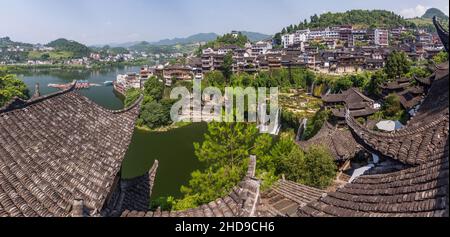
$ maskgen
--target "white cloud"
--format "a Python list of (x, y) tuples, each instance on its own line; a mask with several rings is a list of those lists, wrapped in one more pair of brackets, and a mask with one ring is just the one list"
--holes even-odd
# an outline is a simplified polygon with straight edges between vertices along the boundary
[(400, 11), (400, 15), (401, 15), (406, 18), (410, 18), (419, 17), (425, 14), (425, 12), (430, 8), (419, 4), (414, 8), (412, 8), (404, 9)]

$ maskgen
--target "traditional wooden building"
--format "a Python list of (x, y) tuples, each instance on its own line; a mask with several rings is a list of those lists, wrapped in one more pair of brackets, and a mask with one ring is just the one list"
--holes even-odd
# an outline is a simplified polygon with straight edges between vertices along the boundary
[(322, 145), (328, 148), (336, 161), (340, 167), (348, 160), (354, 158), (357, 153), (362, 150), (362, 147), (357, 143), (352, 134), (350, 130), (346, 127), (342, 128), (338, 128), (338, 127), (326, 122), (323, 126), (321, 130), (312, 138), (306, 141), (301, 141), (297, 142), (302, 149), (306, 151), (314, 145)]
[(366, 117), (371, 115), (378, 111), (375, 101), (366, 96), (356, 88), (351, 88), (339, 94), (330, 94), (322, 96), (325, 108), (331, 109), (334, 116), (340, 119), (344, 119), (345, 115), (346, 109), (349, 109), (352, 116), (357, 117)]

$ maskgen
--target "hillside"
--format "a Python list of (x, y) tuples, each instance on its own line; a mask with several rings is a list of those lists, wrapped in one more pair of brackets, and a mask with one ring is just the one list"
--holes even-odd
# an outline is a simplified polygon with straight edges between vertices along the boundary
[(260, 33), (254, 32), (242, 31), (241, 33), (247, 37), (250, 41), (255, 42), (269, 39), (273, 36)]
[(189, 44), (201, 42), (207, 42), (212, 41), (216, 39), (218, 35), (214, 33), (200, 33), (184, 38), (165, 39), (151, 44), (156, 45), (170, 45), (185, 44)]
[(151, 43), (144, 41), (141, 42), (132, 46), (128, 48), (129, 50), (140, 51), (148, 53), (156, 54), (167, 53), (174, 53), (175, 51), (174, 46), (163, 46), (155, 45)]
[(46, 45), (46, 46), (54, 48), (57, 51), (69, 52), (76, 58), (84, 57), (88, 56), (91, 52), (91, 49), (84, 45), (75, 41), (71, 41), (66, 39), (58, 39), (56, 40), (51, 42)]
[(0, 38), (0, 47), (14, 47), (18, 46), (23, 47), (31, 47), (34, 45), (30, 44), (24, 43), (12, 41), (9, 37), (4, 37)]
[[(179, 44), (183, 45), (188, 44), (192, 44), (202, 42), (210, 42), (216, 40), (219, 36), (218, 34), (214, 33), (200, 33), (184, 38), (165, 39), (157, 42), (152, 43), (150, 44), (157, 45), (175, 45)], [(264, 34), (255, 32), (243, 31), (241, 33), (246, 36), (249, 40), (254, 42), (269, 39), (272, 37), (269, 35)]]
[(434, 8), (431, 8), (427, 10), (427, 11), (422, 17), (418, 17), (410, 19), (406, 19), (410, 22), (413, 23), (416, 27), (427, 30), (427, 31), (431, 32), (435, 32), (436, 30), (433, 24), (432, 17), (437, 16), (439, 21), (440, 21), (444, 28), (448, 28), (449, 26), (449, 17), (444, 14), (443, 12), (438, 9)]
[(297, 25), (291, 25), (283, 29), (281, 33), (289, 33), (298, 30), (307, 29), (322, 28), (334, 26), (348, 25), (352, 25), (361, 28), (374, 28), (378, 27), (385, 28), (389, 28), (403, 26), (411, 26), (412, 24), (399, 15), (389, 11), (383, 10), (352, 10), (347, 12), (339, 13), (332, 13), (330, 12), (319, 15), (315, 15), (311, 16), (309, 20), (305, 20)]
[(431, 8), (426, 11), (426, 13), (421, 17), (427, 19), (431, 19), (435, 16), (439, 18), (440, 20), (447, 21), (449, 20), (449, 17), (444, 13), (440, 10), (436, 8)]

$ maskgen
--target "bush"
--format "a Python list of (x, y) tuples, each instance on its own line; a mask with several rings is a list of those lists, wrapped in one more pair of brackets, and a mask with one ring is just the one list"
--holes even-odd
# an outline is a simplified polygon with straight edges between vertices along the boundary
[(402, 105), (401, 105), (399, 97), (395, 94), (390, 94), (386, 99), (382, 109), (384, 111), (384, 115), (387, 117), (393, 117), (397, 115), (398, 113), (402, 111)]
[(29, 97), (29, 92), (24, 82), (23, 82), (15, 77), (14, 75), (6, 74), (6, 70), (2, 72), (0, 69), (0, 108), (10, 101), (16, 96), (23, 99), (28, 99)]
[(130, 89), (126, 91), (125, 96), (125, 102), (124, 100), (125, 107), (127, 107), (131, 105), (140, 97), (141, 93), (142, 92), (138, 89)]
[(152, 98), (157, 101), (161, 100), (163, 97), (164, 89), (164, 85), (162, 82), (161, 83), (157, 77), (151, 77), (145, 82), (144, 87), (144, 95)]
[(160, 103), (156, 102), (157, 101), (154, 101), (147, 103), (142, 106), (140, 118), (139, 122), (143, 123), (139, 125), (144, 125), (152, 129), (158, 128), (159, 127), (168, 125), (170, 122), (170, 108), (168, 109)]
[(312, 146), (305, 155), (303, 164), (302, 165), (302, 172), (300, 183), (322, 189), (327, 187), (331, 185), (336, 176), (337, 167), (334, 161), (333, 157), (327, 148), (322, 146)]
[(388, 57), (384, 71), (388, 76), (390, 79), (397, 78), (404, 76), (410, 71), (411, 67), (411, 63), (407, 56), (405, 52), (393, 51), (392, 54)]

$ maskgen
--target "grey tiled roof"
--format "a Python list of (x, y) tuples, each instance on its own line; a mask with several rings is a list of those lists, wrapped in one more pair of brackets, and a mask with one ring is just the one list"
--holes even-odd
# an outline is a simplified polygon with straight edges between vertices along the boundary
[(397, 172), (377, 175), (364, 175), (334, 192), (328, 194), (317, 201), (300, 208), (297, 214), (301, 216), (342, 216), (384, 217), (419, 216), (436, 217), (449, 216), (449, 87), (449, 79), (447, 70), (447, 76), (433, 82), (428, 96), (422, 104), (418, 113), (409, 123), (407, 127), (395, 133), (383, 133), (371, 131), (358, 124), (350, 115), (346, 117), (347, 122), (360, 142), (374, 151), (384, 156), (395, 159), (411, 167)]
[(72, 89), (27, 101), (17, 99), (0, 110), (0, 216), (70, 216), (71, 210), (75, 200), (83, 200), (85, 208), (90, 215), (97, 215), (103, 207), (121, 167), (122, 161), (128, 148), (134, 128), (136, 118), (139, 112), (139, 102), (127, 109), (120, 111), (111, 111), (103, 108), (86, 98), (80, 95)]

